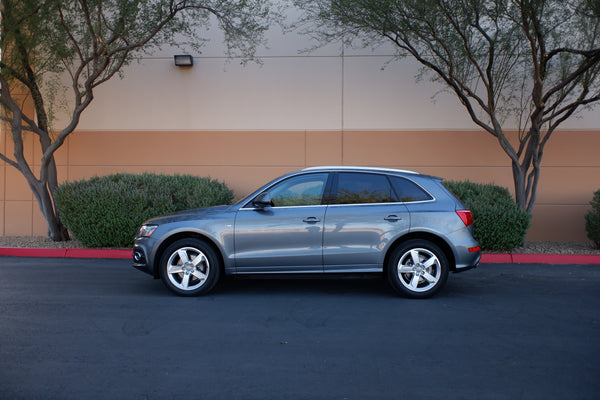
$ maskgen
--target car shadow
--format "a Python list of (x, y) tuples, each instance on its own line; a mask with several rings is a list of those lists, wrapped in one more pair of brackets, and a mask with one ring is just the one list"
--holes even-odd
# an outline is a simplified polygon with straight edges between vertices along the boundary
[[(385, 278), (377, 274), (311, 277), (295, 276), (290, 277), (257, 275), (240, 277), (236, 276), (228, 276), (221, 278), (221, 280), (210, 293), (199, 298), (238, 296), (262, 296), (266, 295), (297, 296), (311, 295), (332, 296), (346, 296), (350, 295), (386, 298), (394, 298), (410, 300), (397, 294), (388, 283)], [(128, 295), (156, 297), (177, 297), (159, 280), (138, 279), (129, 281)], [(442, 299), (452, 297), (464, 297), (481, 296), (485, 289), (478, 290), (477, 285), (470, 284), (454, 279), (449, 279), (445, 287), (432, 298)]]
[(248, 277), (227, 277), (220, 282), (213, 292), (220, 295), (261, 295), (265, 294), (272, 295), (276, 294), (289, 295), (319, 294), (324, 295), (347, 295), (351, 294), (364, 295), (371, 295), (385, 297), (396, 297), (395, 293), (385, 280), (380, 276), (334, 277), (288, 277), (250, 276)]

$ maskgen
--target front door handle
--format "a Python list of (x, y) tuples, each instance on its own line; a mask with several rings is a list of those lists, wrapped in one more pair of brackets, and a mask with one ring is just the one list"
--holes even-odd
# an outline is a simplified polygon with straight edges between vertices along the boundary
[(316, 217), (308, 217), (303, 219), (303, 222), (310, 223), (315, 223), (320, 222), (320, 219)]
[(402, 218), (397, 216), (398, 215), (389, 215), (383, 219), (387, 220), (385, 221), (397, 221), (402, 220)]

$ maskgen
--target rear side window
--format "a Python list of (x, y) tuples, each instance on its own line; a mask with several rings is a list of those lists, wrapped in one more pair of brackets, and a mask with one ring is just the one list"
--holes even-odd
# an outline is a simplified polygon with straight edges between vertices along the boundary
[(390, 176), (390, 179), (399, 201), (404, 202), (411, 202), (432, 200), (431, 196), (421, 188), (413, 182), (403, 178)]
[(334, 204), (352, 204), (375, 203), (395, 202), (396, 200), (389, 182), (386, 176), (377, 174), (353, 173), (338, 173), (336, 190), (334, 198)]

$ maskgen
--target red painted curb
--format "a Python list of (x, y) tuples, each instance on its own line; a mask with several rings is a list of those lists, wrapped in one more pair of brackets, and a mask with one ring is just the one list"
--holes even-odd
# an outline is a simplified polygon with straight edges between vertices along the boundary
[(495, 254), (483, 253), (480, 262), (483, 263), (512, 263), (512, 255), (510, 254)]
[(66, 257), (66, 249), (46, 249), (14, 248), (0, 248), (0, 255), (7, 256), (33, 257)]
[(600, 256), (592, 255), (581, 255), (547, 254), (512, 254), (513, 263), (532, 263), (555, 264), (600, 264)]
[(109, 258), (128, 259), (132, 258), (133, 250), (129, 249), (68, 249), (67, 252), (66, 257), (75, 258)]
[(103, 258), (126, 259), (132, 258), (132, 250), (128, 249), (52, 249), (30, 248), (0, 248), (0, 256), (38, 257), (43, 258), (53, 257), (68, 258)]
[(508, 253), (504, 254), (488, 253), (482, 254), (481, 263), (513, 263), (522, 264), (529, 263), (552, 264), (596, 264), (600, 265), (600, 255), (575, 255), (553, 254), (516, 254)]

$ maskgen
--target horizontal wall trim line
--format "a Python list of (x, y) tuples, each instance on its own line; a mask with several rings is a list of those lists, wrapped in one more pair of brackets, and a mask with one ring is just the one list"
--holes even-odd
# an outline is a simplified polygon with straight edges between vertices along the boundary
[[(359, 128), (346, 128), (342, 129), (336, 128), (321, 128), (317, 129), (313, 128), (302, 128), (290, 129), (292, 128), (278, 129), (271, 128), (265, 129), (201, 129), (185, 129), (167, 130), (145, 129), (77, 129), (73, 134), (82, 133), (127, 132), (169, 133), (250, 133), (312, 133), (327, 132), (350, 133), (363, 133), (367, 132), (380, 133), (445, 133), (449, 134), (464, 133), (480, 133), (491, 136), (493, 136), (481, 129), (471, 128), (433, 129), (421, 128), (402, 129), (388, 128), (365, 129)], [(577, 134), (596, 134), (600, 133), (600, 129), (562, 129), (554, 132), (553, 136), (570, 133)], [(518, 130), (504, 130), (508, 134), (515, 134)]]
[[(306, 168), (309, 164), (285, 165), (259, 165), (237, 164), (193, 164), (188, 163), (184, 164), (111, 164), (110, 166), (115, 168), (124, 167), (150, 167), (154, 168), (173, 167), (196, 167), (219, 168), (241, 167), (246, 168), (286, 168), (293, 167)], [(445, 164), (433, 165), (400, 164), (395, 166), (392, 164), (371, 164), (365, 165), (343, 164), (349, 166), (362, 166), (377, 167), (400, 168), (403, 166), (408, 166), (412, 168), (464, 168), (508, 169), (512, 169), (510, 165), (486, 165), (482, 164), (462, 165), (450, 165)], [(543, 171), (551, 169), (561, 169), (559, 170), (569, 169), (573, 170), (578, 169), (600, 169), (600, 165), (565, 166), (559, 165), (542, 165), (542, 180), (544, 176)], [(70, 163), (72, 164), (57, 163), (57, 167), (106, 167), (106, 164), (80, 164)], [(39, 167), (41, 164), (33, 164), (34, 167)]]

